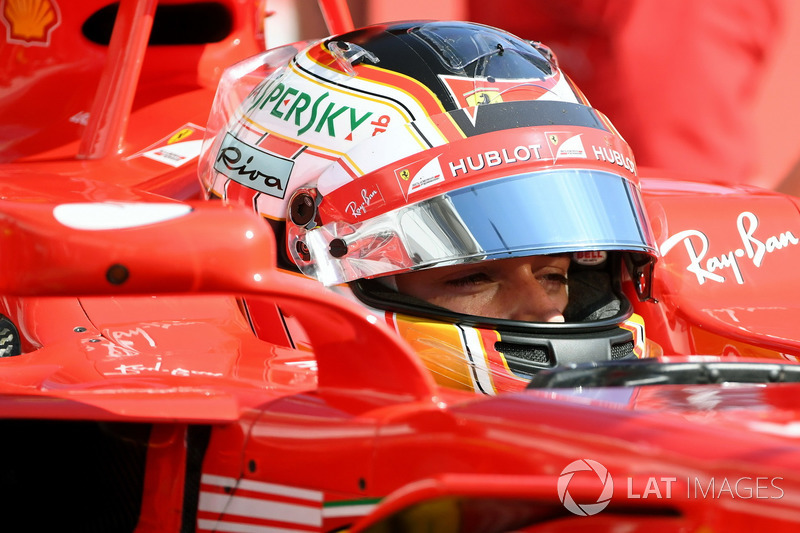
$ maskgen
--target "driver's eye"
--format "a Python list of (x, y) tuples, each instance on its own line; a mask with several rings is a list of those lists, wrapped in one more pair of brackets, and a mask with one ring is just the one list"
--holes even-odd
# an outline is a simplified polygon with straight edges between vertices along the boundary
[(559, 273), (549, 273), (539, 278), (539, 280), (543, 287), (549, 292), (558, 292), (568, 284), (568, 277)]
[(478, 272), (446, 281), (446, 285), (454, 287), (463, 287), (480, 284), (481, 283), (487, 282), (491, 279), (486, 273)]

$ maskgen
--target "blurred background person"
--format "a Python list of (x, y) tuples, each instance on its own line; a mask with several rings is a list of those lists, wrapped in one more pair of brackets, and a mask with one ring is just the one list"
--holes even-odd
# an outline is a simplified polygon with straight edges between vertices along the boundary
[(737, 183), (752, 183), (758, 171), (759, 154), (755, 112), (760, 93), (784, 28), (786, 0), (670, 0), (576, 0), (565, 2), (519, 0), (467, 1), (467, 15), (470, 20), (503, 27), (524, 38), (542, 41), (552, 48), (566, 72), (586, 94), (593, 106), (609, 116), (635, 151), (639, 165), (697, 177), (704, 180)]

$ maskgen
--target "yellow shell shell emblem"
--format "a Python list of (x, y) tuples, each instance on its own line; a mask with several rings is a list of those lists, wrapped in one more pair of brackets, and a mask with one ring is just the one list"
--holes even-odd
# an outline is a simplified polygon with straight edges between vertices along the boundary
[(61, 17), (58, 6), (54, 0), (4, 0), (1, 21), (7, 26), (6, 41), (13, 44), (48, 46), (51, 32), (60, 24)]

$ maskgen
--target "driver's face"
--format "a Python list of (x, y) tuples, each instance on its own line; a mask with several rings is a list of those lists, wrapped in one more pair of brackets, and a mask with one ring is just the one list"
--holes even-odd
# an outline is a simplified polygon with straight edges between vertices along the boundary
[(554, 255), (550, 256), (534, 256), (486, 261), (474, 264), (443, 267), (402, 274), (395, 277), (399, 292), (415, 297), (455, 312), (485, 317), (538, 322), (564, 322), (563, 312), (567, 304), (567, 273), (570, 263), (569, 255)]

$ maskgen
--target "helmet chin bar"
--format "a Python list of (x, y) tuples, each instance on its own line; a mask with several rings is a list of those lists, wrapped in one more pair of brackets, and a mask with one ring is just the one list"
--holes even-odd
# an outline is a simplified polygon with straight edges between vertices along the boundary
[(598, 332), (551, 335), (526, 336), (515, 334), (501, 334), (502, 340), (495, 343), (495, 349), (503, 354), (510, 370), (516, 374), (525, 377), (530, 377), (540, 371), (558, 366), (601, 361), (613, 361), (627, 359), (637, 359), (634, 349), (635, 343), (632, 332), (620, 327), (615, 327)]

